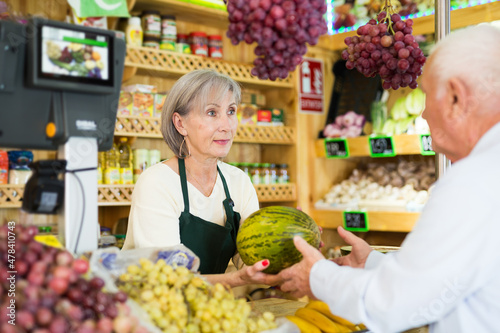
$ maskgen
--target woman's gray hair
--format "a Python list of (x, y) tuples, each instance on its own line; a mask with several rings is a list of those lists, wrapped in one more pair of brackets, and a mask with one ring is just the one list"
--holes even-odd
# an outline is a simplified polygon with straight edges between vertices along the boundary
[(184, 138), (176, 129), (173, 122), (173, 114), (177, 112), (180, 116), (185, 117), (191, 113), (194, 109), (201, 110), (205, 108), (208, 103), (214, 100), (221, 100), (227, 92), (232, 92), (235, 103), (238, 105), (241, 100), (241, 89), (238, 83), (228, 76), (209, 69), (196, 70), (184, 75), (177, 81), (169, 92), (164, 104), (161, 117), (161, 130), (164, 140), (172, 151), (178, 158), (182, 158), (188, 155), (188, 148), (183, 142)]
[(482, 98), (491, 93), (496, 93), (500, 87), (500, 67), (498, 64), (500, 57), (500, 29), (488, 24), (479, 24), (479, 25), (458, 30), (453, 32), (445, 38), (437, 43), (431, 51), (432, 64), (429, 69), (424, 66), (424, 70), (431, 70), (438, 82), (437, 86), (439, 90), (438, 95), (442, 93), (446, 83), (451, 77), (459, 77), (464, 81), (476, 97)]

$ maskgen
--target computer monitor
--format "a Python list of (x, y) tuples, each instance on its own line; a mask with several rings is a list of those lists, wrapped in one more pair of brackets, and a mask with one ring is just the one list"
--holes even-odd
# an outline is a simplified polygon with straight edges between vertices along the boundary
[[(71, 137), (96, 138), (99, 150), (109, 150), (112, 145), (126, 49), (124, 41), (116, 37), (114, 32), (33, 17), (27, 25), (9, 21), (0, 21), (0, 147), (29, 149), (56, 150)], [(54, 125), (47, 129), (49, 123)]]

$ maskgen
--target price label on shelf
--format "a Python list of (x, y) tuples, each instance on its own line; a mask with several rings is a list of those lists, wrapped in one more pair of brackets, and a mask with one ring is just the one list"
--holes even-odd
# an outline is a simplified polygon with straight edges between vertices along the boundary
[(349, 156), (349, 151), (347, 139), (339, 138), (329, 138), (325, 139), (325, 145), (326, 157), (329, 158), (348, 158)]
[(352, 211), (343, 211), (343, 223), (344, 229), (351, 231), (362, 232), (367, 232), (369, 229), (368, 217), (366, 212)]
[(424, 134), (426, 135), (420, 135), (420, 140), (421, 154), (424, 155), (435, 155), (435, 153), (432, 149), (432, 137), (428, 134)]
[(391, 157), (396, 155), (395, 147), (392, 136), (377, 136), (375, 137), (369, 137), (369, 141), (370, 157)]

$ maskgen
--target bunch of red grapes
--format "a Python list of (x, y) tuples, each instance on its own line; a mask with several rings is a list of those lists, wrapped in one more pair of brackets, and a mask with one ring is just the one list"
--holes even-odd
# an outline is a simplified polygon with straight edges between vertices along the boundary
[(230, 23), (228, 28), (227, 35), (235, 46), (242, 41), (251, 44), (256, 42), (257, 46), (254, 51), (256, 57), (251, 74), (264, 80), (269, 79), (274, 81), (278, 78), (284, 79), (300, 64), (307, 51), (306, 43), (313, 45), (317, 43), (319, 36), (327, 32), (327, 26), (323, 16), (326, 12), (327, 8), (324, 0), (226, 0)]
[(0, 226), (0, 256), (2, 260), (0, 264), (0, 329), (1, 333), (20, 332), (45, 333), (62, 333), (73, 332), (78, 333), (147, 332), (144, 328), (137, 325), (137, 319), (130, 316), (130, 308), (125, 304), (127, 296), (124, 292), (112, 293), (103, 291), (104, 281), (98, 277), (87, 280), (82, 276), (88, 271), (89, 265), (85, 259), (76, 259), (67, 251), (45, 246), (33, 239), (37, 232), (37, 227), (9, 226)]
[(400, 15), (396, 14), (389, 15), (384, 11), (378, 14), (377, 20), (372, 19), (365, 25), (358, 28), (357, 33), (360, 36), (346, 37), (345, 42), (348, 47), (342, 53), (342, 59), (347, 60), (346, 66), (349, 70), (354, 68), (367, 77), (374, 77), (378, 74), (383, 80), (383, 89), (396, 89), (409, 86), (413, 90), (418, 86), (417, 79), (422, 73), (422, 67), (425, 62), (426, 58), (412, 34), (413, 21), (409, 19), (403, 22)]

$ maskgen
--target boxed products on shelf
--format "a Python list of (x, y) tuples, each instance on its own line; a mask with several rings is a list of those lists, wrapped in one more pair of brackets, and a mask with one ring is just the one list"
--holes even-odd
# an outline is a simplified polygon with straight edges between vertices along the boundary
[(156, 86), (139, 84), (127, 86), (123, 87), (120, 95), (118, 115), (124, 115), (143, 116), (150, 117), (155, 116), (159, 117), (167, 94), (166, 92), (157, 92)]

